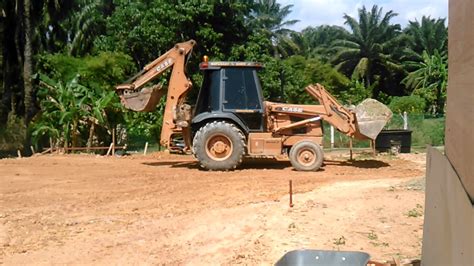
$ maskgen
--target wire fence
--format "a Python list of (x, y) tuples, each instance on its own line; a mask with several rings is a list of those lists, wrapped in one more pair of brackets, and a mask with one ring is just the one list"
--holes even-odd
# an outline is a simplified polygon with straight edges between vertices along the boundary
[[(427, 145), (436, 146), (444, 146), (445, 124), (445, 116), (438, 117), (430, 115), (416, 114), (407, 114), (408, 119), (407, 124), (408, 128), (411, 132), (411, 146), (415, 149), (424, 149)], [(127, 143), (129, 151), (143, 152), (146, 142), (148, 142), (148, 151), (150, 152), (164, 150), (164, 148), (158, 144), (158, 140), (149, 138), (145, 138), (138, 136), (130, 136)], [(349, 137), (335, 130), (334, 137), (334, 148), (349, 148)], [(403, 115), (399, 114), (395, 114), (384, 129), (388, 130), (397, 129), (404, 129), (404, 124)], [(323, 144), (324, 148), (331, 148), (330, 126), (328, 123), (324, 122), (324, 133)], [(370, 148), (370, 141), (366, 140), (353, 140), (353, 148)]]
[[(428, 145), (435, 146), (444, 146), (445, 126), (445, 116), (436, 116), (420, 114), (407, 114), (408, 130), (411, 130), (411, 146), (414, 148), (424, 148)], [(387, 124), (384, 129), (387, 130), (400, 129), (404, 129), (404, 122), (403, 115), (399, 114), (395, 114)], [(349, 148), (349, 137), (337, 131), (334, 133), (334, 148)], [(329, 131), (330, 126), (328, 123), (324, 123), (325, 133), (323, 143), (324, 147), (331, 147), (330, 130)], [(353, 147), (358, 148), (370, 148), (370, 141), (353, 140)]]

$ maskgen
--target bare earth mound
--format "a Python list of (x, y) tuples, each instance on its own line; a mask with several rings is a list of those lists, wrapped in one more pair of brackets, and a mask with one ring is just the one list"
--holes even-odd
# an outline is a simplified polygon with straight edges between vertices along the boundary
[[(117, 158), (109, 158), (84, 155), (52, 155), (28, 158), (0, 160), (0, 263), (12, 264), (23, 263), (134, 263), (139, 262), (177, 264), (273, 264), (287, 251), (299, 248), (361, 250), (370, 253), (374, 259), (390, 259), (394, 257), (418, 257), (421, 251), (424, 193), (422, 189), (424, 171), (423, 154), (412, 160), (386, 157), (350, 162), (339, 159), (328, 160), (320, 172), (294, 172), (288, 162), (254, 160), (246, 163), (238, 170), (230, 172), (212, 172), (199, 170), (196, 161), (190, 156), (177, 156), (158, 153), (148, 156), (136, 156)], [(288, 181), (291, 177), (294, 185), (294, 208), (288, 208)]]

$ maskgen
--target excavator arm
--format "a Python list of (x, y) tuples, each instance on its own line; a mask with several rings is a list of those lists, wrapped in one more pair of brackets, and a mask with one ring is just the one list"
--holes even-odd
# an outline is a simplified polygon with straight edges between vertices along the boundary
[[(185, 141), (185, 150), (190, 148), (190, 128), (191, 110), (190, 106), (184, 103), (187, 94), (192, 87), (192, 83), (187, 77), (185, 71), (186, 60), (192, 49), (196, 43), (193, 39), (189, 41), (177, 44), (171, 49), (144, 67), (142, 71), (136, 75), (126, 83), (116, 86), (116, 91), (120, 98), (122, 105), (131, 110), (145, 112), (153, 111), (156, 107), (160, 99), (166, 94), (166, 104), (163, 117), (163, 121), (160, 144), (170, 149), (173, 136), (176, 134), (182, 134)], [(154, 80), (163, 74), (167, 69), (171, 69), (171, 74), (167, 91), (160, 85), (154, 85), (150, 87), (143, 87), (148, 83)]]

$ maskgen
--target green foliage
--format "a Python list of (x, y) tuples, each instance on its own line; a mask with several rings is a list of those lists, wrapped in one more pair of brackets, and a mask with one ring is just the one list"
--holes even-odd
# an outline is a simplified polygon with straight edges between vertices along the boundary
[(18, 149), (23, 149), (26, 137), (27, 130), (23, 119), (17, 116), (12, 113), (9, 113), (7, 123), (4, 125), (0, 125), (0, 151), (15, 151)]
[(334, 55), (334, 50), (332, 47), (333, 42), (344, 38), (349, 33), (342, 27), (338, 26), (324, 25), (314, 27), (308, 27), (303, 29), (301, 33), (297, 33), (292, 35), (293, 40), (299, 47), (299, 54), (308, 57), (321, 59), (324, 62), (328, 62)]
[(66, 82), (52, 80), (46, 76), (41, 75), (40, 80), (41, 88), (38, 92), (38, 97), (40, 100), (41, 111), (35, 119), (32, 125), (33, 130), (32, 135), (34, 143), (38, 143), (47, 136), (53, 139), (57, 144), (67, 146), (75, 146), (87, 144), (90, 146), (95, 135), (98, 142), (103, 144), (110, 139), (110, 135), (118, 123), (123, 121), (122, 114), (122, 108), (114, 91), (108, 91), (103, 89), (86, 87), (79, 83), (79, 75)]
[(404, 30), (408, 37), (409, 43), (409, 48), (405, 50), (405, 57), (410, 58), (410, 61), (423, 61), (422, 54), (425, 52), (432, 56), (437, 51), (444, 55), (447, 53), (448, 37), (448, 30), (445, 24), (445, 19), (433, 19), (429, 17), (423, 16), (420, 23), (418, 20), (410, 21), (408, 26)]
[(448, 80), (448, 75), (447, 56), (442, 54), (435, 50), (433, 55), (429, 55), (426, 51), (423, 54), (423, 61), (418, 63), (414, 63), (417, 69), (409, 74), (403, 81), (407, 87), (413, 90), (412, 94), (420, 96), (425, 99), (431, 112), (435, 114), (440, 114), (444, 113), (444, 106), (446, 99), (446, 92)]
[(67, 81), (71, 80), (78, 74), (82, 84), (89, 87), (106, 89), (111, 90), (118, 83), (122, 82), (133, 73), (134, 67), (129, 56), (121, 53), (113, 52), (102, 52), (95, 56), (88, 56), (79, 58), (64, 54), (49, 54), (41, 55), (38, 59), (38, 71), (48, 76), (52, 79)]
[(347, 90), (339, 92), (337, 98), (343, 103), (345, 103), (349, 105), (355, 105), (361, 102), (365, 99), (370, 98), (373, 90), (373, 85), (370, 87), (365, 86), (363, 82), (356, 80), (352, 79), (350, 83)]
[(107, 145), (113, 128), (119, 123), (124, 121), (121, 106), (113, 88), (117, 84), (122, 82), (132, 72), (133, 66), (130, 57), (119, 53), (103, 52), (96, 56), (90, 56), (78, 58), (62, 54), (44, 55), (39, 58), (39, 69), (43, 74), (39, 74), (40, 86), (37, 95), (41, 111), (34, 120), (32, 136), (35, 143), (44, 142), (46, 135), (62, 145), (86, 145), (91, 146), (93, 141)]
[(144, 113), (140, 112), (127, 111), (125, 114), (125, 120), (127, 127), (127, 132), (129, 139), (133, 140), (142, 139), (140, 140), (159, 141), (160, 139), (161, 130), (162, 122), (162, 116), (165, 104), (165, 100), (166, 99), (162, 98), (156, 110), (152, 112), (148, 112)]
[(328, 91), (337, 94), (342, 91), (346, 90), (349, 86), (350, 82), (345, 76), (333, 68), (328, 64), (314, 58), (307, 59), (302, 56), (293, 56), (283, 61), (285, 68), (285, 91), (287, 100), (292, 103), (314, 103), (312, 97), (303, 89), (310, 84), (319, 83), (325, 86)]
[(249, 24), (251, 28), (253, 28), (264, 35), (271, 41), (274, 57), (278, 58), (282, 57), (286, 57), (298, 50), (298, 46), (293, 41), (289, 34), (293, 32), (285, 27), (293, 25), (299, 21), (297, 20), (286, 20), (286, 18), (291, 12), (292, 5), (281, 6), (276, 0), (258, 0), (253, 3)]
[(412, 209), (408, 211), (406, 215), (408, 216), (406, 217), (414, 217), (414, 218), (423, 216), (423, 211), (422, 206), (417, 206), (417, 207)]
[[(412, 114), (408, 113), (408, 127), (412, 132), (412, 147), (426, 147), (426, 145), (439, 146), (444, 145), (445, 129), (445, 118), (443, 117), (435, 118), (431, 117), (427, 117), (422, 114)], [(388, 124), (387, 123), (386, 129), (399, 129), (403, 128), (403, 122), (402, 115), (396, 112)]]
[[(198, 59), (205, 54), (215, 59), (224, 59), (224, 55), (228, 55), (234, 45), (239, 45), (244, 43), (246, 37), (251, 29), (245, 26), (244, 16), (250, 11), (250, 5), (244, 1), (169, 1), (162, 0), (142, 1), (122, 1), (116, 3), (115, 11), (106, 21), (107, 28), (106, 33), (98, 37), (95, 42), (96, 49), (100, 51), (119, 51), (131, 56), (137, 65), (141, 67), (166, 51), (176, 43), (190, 39), (195, 39), (198, 43), (195, 53)], [(197, 70), (197, 64), (195, 63), (190, 69)]]
[(413, 114), (421, 114), (424, 112), (425, 108), (425, 100), (422, 98), (418, 96), (414, 95), (411, 96), (393, 97), (389, 105), (389, 108), (395, 113), (401, 113), (405, 112)]
[(403, 35), (401, 35), (401, 28), (399, 24), (390, 24), (390, 20), (398, 15), (391, 10), (383, 14), (383, 9), (375, 5), (368, 11), (364, 5), (358, 12), (358, 20), (348, 15), (344, 15), (345, 23), (351, 30), (350, 34), (346, 34), (343, 38), (334, 42), (334, 48), (337, 52), (332, 60), (337, 69), (350, 76), (354, 79), (363, 79), (366, 86), (378, 83), (374, 89), (372, 97), (377, 99), (379, 92), (383, 89), (388, 89), (382, 83), (389, 83), (394, 74), (403, 70), (395, 55), (400, 48), (403, 41)]

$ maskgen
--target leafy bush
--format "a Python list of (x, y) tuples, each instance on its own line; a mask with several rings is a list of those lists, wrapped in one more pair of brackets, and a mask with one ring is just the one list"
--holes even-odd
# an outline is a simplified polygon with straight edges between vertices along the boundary
[(393, 97), (389, 105), (389, 108), (395, 113), (402, 113), (406, 111), (407, 113), (416, 114), (421, 114), (424, 112), (425, 108), (425, 101), (424, 99), (420, 97), (415, 95), (410, 95), (412, 96)]
[(350, 84), (349, 85), (349, 89), (345, 90), (346, 91), (339, 92), (336, 98), (343, 103), (351, 105), (355, 105), (370, 97), (373, 89), (373, 87), (366, 87), (363, 82), (362, 82), (358, 80), (351, 80)]
[(61, 54), (48, 54), (40, 56), (38, 66), (40, 73), (44, 74), (53, 80), (61, 81), (64, 83), (71, 80), (77, 76), (81, 84), (89, 88), (110, 90), (117, 84), (122, 82), (133, 73), (135, 69), (130, 56), (121, 53), (109, 52), (102, 52), (96, 56), (88, 56), (81, 58), (74, 57), (69, 55)]
[(14, 151), (18, 149), (23, 149), (24, 144), (26, 136), (26, 127), (23, 119), (17, 116), (12, 113), (11, 112), (8, 116), (7, 124), (0, 126), (0, 151), (4, 151), (9, 152)]
[(310, 104), (308, 103), (314, 104), (314, 100), (304, 89), (308, 84), (321, 83), (330, 92), (336, 94), (347, 89), (349, 87), (350, 83), (349, 79), (335, 69), (330, 65), (322, 62), (317, 59), (307, 59), (301, 56), (293, 56), (283, 61), (283, 83), (285, 90), (285, 95), (287, 98), (288, 102), (295, 103)]
[(104, 52), (96, 56), (89, 56), (82, 58), (78, 58), (64, 54), (44, 55), (40, 57), (38, 65), (40, 70), (39, 78), (40, 87), (37, 94), (38, 100), (41, 110), (32, 121), (32, 135), (34, 143), (40, 143), (51, 137), (57, 144), (65, 145), (82, 146), (86, 144), (91, 147), (93, 141), (98, 144), (109, 145), (111, 130), (124, 121), (121, 105), (113, 87), (122, 82), (128, 77), (134, 68), (130, 57), (119, 53)]

